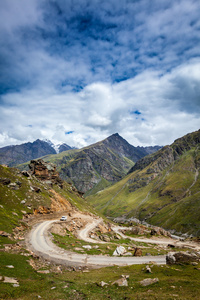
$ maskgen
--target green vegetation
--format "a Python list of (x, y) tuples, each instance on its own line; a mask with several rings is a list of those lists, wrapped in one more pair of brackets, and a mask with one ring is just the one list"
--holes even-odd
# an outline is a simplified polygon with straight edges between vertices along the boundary
[[(54, 194), (52, 192), (50, 187), (40, 182), (35, 178), (33, 177), (30, 179), (22, 175), (20, 171), (14, 168), (10, 168), (4, 167), (0, 165), (0, 178), (5, 178), (9, 179), (13, 183), (20, 182), (20, 186), (17, 190), (13, 190), (9, 185), (4, 185), (0, 182), (0, 230), (7, 231), (5, 232), (11, 233), (13, 228), (14, 228), (24, 221), (22, 221), (24, 215), (31, 213), (40, 206), (51, 208), (51, 198), (54, 198)], [(70, 185), (64, 182), (63, 189), (60, 188), (56, 185), (53, 186), (53, 190), (58, 194), (66, 199), (73, 206), (83, 211), (89, 211), (95, 213), (94, 209), (85, 201), (85, 199), (81, 198), (77, 192), (72, 190)], [(32, 186), (40, 188), (40, 192), (38, 193), (31, 190)]]
[(160, 172), (156, 171), (161, 161), (154, 161), (144, 168), (136, 170), (128, 175), (117, 183), (94, 195), (87, 197), (88, 202), (92, 204), (97, 210), (109, 217), (116, 217), (126, 215), (126, 218), (135, 217), (139, 219), (144, 220), (152, 224), (163, 227), (167, 229), (174, 229), (179, 232), (185, 232), (199, 236), (200, 234), (200, 217), (199, 213), (200, 207), (200, 176), (199, 167), (200, 151), (197, 145), (184, 152), (174, 162), (169, 164)]
[[(105, 234), (103, 235), (107, 235), (110, 239), (110, 242), (105, 243), (101, 244), (99, 243), (93, 244), (95, 243), (89, 243), (82, 240), (77, 239), (72, 233), (68, 232), (67, 232), (66, 236), (61, 236), (57, 234), (53, 234), (54, 240), (55, 243), (60, 247), (66, 250), (67, 250), (79, 253), (93, 255), (100, 255), (98, 254), (112, 256), (117, 246), (122, 245), (126, 248), (127, 252), (134, 254), (134, 250), (128, 250), (128, 247), (142, 247), (142, 256), (145, 256), (147, 253), (153, 255), (163, 255), (169, 252), (166, 250), (160, 249), (153, 245), (142, 242), (133, 242), (129, 239), (128, 238), (124, 239), (116, 239), (111, 233)], [(87, 249), (81, 247), (85, 245), (89, 245), (93, 248), (89, 249)]]
[[(126, 299), (162, 299), (166, 300), (175, 299), (199, 299), (199, 291), (200, 273), (198, 269), (199, 266), (195, 267), (190, 265), (168, 266), (151, 266), (152, 274), (145, 274), (144, 265), (136, 265), (125, 267), (109, 267), (96, 270), (90, 270), (86, 272), (82, 271), (70, 271), (66, 268), (62, 266), (62, 273), (56, 272), (51, 272), (48, 274), (42, 274), (33, 269), (29, 264), (30, 259), (19, 254), (4, 253), (0, 252), (0, 259), (1, 263), (0, 268), (0, 276), (15, 277), (19, 282), (19, 287), (13, 287), (13, 284), (0, 282), (0, 299), (18, 299), (22, 300), (37, 299), (50, 299), (54, 300), (61, 299), (86, 299), (90, 300), (103, 299), (111, 299), (115, 300)], [(122, 274), (129, 275), (128, 283), (128, 287), (119, 287), (110, 284), (120, 278)], [(142, 287), (139, 282), (145, 278), (156, 278), (160, 281), (147, 287)], [(102, 287), (98, 285), (102, 280), (110, 285)], [(12, 265), (15, 267), (11, 269), (6, 265)], [(31, 260), (37, 261), (36, 258)]]

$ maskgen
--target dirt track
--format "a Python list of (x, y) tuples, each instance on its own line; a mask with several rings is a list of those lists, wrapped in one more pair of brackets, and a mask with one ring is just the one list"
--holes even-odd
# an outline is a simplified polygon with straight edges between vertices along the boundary
[[(166, 256), (164, 255), (155, 256), (131, 257), (124, 256), (120, 257), (114, 257), (99, 255), (94, 255), (80, 254), (64, 250), (56, 246), (51, 240), (50, 235), (48, 231), (54, 222), (56, 222), (60, 220), (57, 218), (53, 220), (48, 220), (44, 221), (39, 224), (35, 225), (32, 230), (29, 234), (27, 241), (27, 247), (35, 253), (41, 256), (50, 261), (70, 266), (84, 266), (96, 268), (107, 266), (117, 265), (121, 266), (123, 265), (142, 264), (146, 263), (155, 262), (158, 264), (166, 264)], [(76, 213), (72, 216), (87, 221), (87, 225), (80, 229), (78, 233), (78, 237), (89, 243), (97, 243), (99, 242), (88, 237), (90, 231), (91, 231), (102, 222), (102, 219), (79, 213)], [(158, 239), (132, 238), (129, 238), (135, 241), (150, 243), (155, 244), (160, 244), (165, 245), (170, 243), (171, 244), (182, 246), (186, 244), (183, 242), (176, 241), (172, 239), (164, 239), (166, 238)], [(113, 226), (113, 230), (119, 234), (124, 238), (128, 237), (120, 232), (121, 227), (117, 226)], [(188, 242), (186, 246), (190, 246), (199, 250), (200, 248), (196, 244), (192, 244), (188, 245)]]

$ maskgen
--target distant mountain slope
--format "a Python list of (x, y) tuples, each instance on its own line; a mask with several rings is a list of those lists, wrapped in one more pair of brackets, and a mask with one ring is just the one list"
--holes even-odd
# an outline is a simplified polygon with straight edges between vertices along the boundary
[(104, 140), (79, 150), (64, 152), (55, 156), (45, 157), (45, 160), (54, 162), (57, 166), (61, 177), (66, 180), (73, 183), (79, 191), (89, 194), (94, 193), (118, 181), (124, 177), (135, 162), (146, 155), (147, 155), (145, 148), (135, 147), (131, 145), (124, 139), (120, 135), (116, 133), (105, 139)]
[[(16, 166), (16, 165), (24, 163), (32, 159), (34, 159), (47, 155), (51, 154), (55, 154), (57, 153), (53, 144), (49, 141), (43, 141), (38, 139), (32, 143), (30, 142), (19, 145), (8, 146), (6, 147), (0, 148), (0, 164), (5, 164), (11, 166)], [(67, 150), (72, 149), (71, 147), (65, 144), (63, 144), (58, 146), (58, 152), (66, 151)]]
[(157, 152), (141, 159), (134, 165), (127, 176), (117, 183), (110, 187), (88, 198), (88, 199), (95, 207), (106, 215), (111, 217), (124, 216), (124, 218), (136, 217), (141, 220), (145, 220), (149, 223), (178, 231), (191, 233), (200, 236), (200, 176), (199, 172), (200, 166), (200, 130), (176, 140), (172, 145), (164, 147)]

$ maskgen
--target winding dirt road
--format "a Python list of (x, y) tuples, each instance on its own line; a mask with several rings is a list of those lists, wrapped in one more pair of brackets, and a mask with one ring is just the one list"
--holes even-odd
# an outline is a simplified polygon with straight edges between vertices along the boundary
[[(161, 255), (159, 256), (130, 257), (114, 257), (99, 255), (94, 255), (80, 254), (64, 250), (56, 246), (51, 240), (48, 230), (52, 225), (53, 223), (59, 220), (52, 220), (50, 221), (46, 221), (36, 225), (32, 230), (29, 235), (29, 240), (27, 246), (30, 250), (46, 259), (57, 263), (66, 265), (71, 266), (85, 266), (89, 267), (96, 268), (107, 266), (111, 266), (115, 265), (122, 266), (136, 264), (142, 264), (146, 263), (155, 262), (158, 264), (166, 264), (166, 256)], [(88, 233), (90, 231), (99, 224), (101, 220), (93, 220), (93, 222), (88, 224), (78, 235), (89, 242)], [(91, 238), (90, 240), (94, 242)]]

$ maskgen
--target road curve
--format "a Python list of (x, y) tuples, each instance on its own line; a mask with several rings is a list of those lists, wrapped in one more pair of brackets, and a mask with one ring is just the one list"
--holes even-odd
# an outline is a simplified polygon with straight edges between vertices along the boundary
[(53, 220), (51, 221), (46, 221), (36, 225), (32, 230), (29, 235), (29, 240), (26, 246), (35, 253), (43, 257), (48, 260), (61, 264), (69, 266), (85, 266), (89, 267), (96, 268), (115, 265), (122, 266), (136, 264), (143, 264), (152, 262), (156, 262), (158, 264), (166, 264), (166, 256), (161, 255), (159, 256), (130, 257), (114, 257), (99, 255), (94, 255), (80, 254), (64, 250), (56, 246), (51, 240), (48, 230), (52, 223), (58, 220)]

